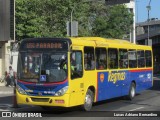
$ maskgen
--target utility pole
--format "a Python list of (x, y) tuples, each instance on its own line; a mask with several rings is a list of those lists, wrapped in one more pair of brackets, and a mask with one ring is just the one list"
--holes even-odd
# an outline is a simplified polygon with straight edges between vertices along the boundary
[(136, 19), (135, 12), (136, 14), (135, 9), (135, 2), (137, 1), (134, 0), (133, 3), (133, 15), (134, 13), (133, 20), (134, 20), (133, 25), (133, 43), (136, 44), (136, 34), (135, 30), (136, 26), (136, 21), (135, 23)]
[(15, 14), (16, 10), (15, 12), (15, 0), (14, 1), (14, 43), (16, 41), (16, 37), (15, 33), (16, 27)]
[(147, 44), (149, 45), (150, 32), (149, 27), (150, 15), (151, 5), (150, 7), (151, 0), (150, 0), (148, 6), (146, 6), (146, 7), (148, 11), (148, 20), (147, 18), (148, 26), (148, 35)]
[(73, 16), (73, 12), (75, 8), (75, 2), (74, 5), (71, 11), (70, 20), (70, 37), (72, 37), (72, 26)]
[[(106, 2), (103, 0), (98, 0), (100, 1), (94, 0), (85, 0), (87, 1), (75, 2), (74, 4), (71, 11), (70, 16), (70, 22), (71, 23), (67, 22), (67, 27), (68, 25), (67, 29), (68, 33), (67, 31), (67, 35), (71, 36), (69, 37), (75, 36), (75, 29), (77, 32), (76, 34), (78, 35), (78, 22), (77, 21), (73, 21), (73, 13), (75, 9), (75, 8), (79, 3), (83, 3), (94, 2)], [(75, 27), (76, 25), (76, 29)], [(74, 32), (73, 33), (73, 31), (74, 31)]]
[(136, 26), (136, 21), (135, 23), (136, 20), (136, 15), (135, 17), (136, 12), (135, 11), (136, 7), (135, 9), (136, 0), (130, 0), (129, 3), (126, 4), (128, 9), (129, 9), (132, 14), (133, 12), (133, 22), (132, 26), (133, 26), (131, 30), (130, 31), (130, 42), (134, 43), (135, 45), (136, 43), (136, 34), (135, 30)]

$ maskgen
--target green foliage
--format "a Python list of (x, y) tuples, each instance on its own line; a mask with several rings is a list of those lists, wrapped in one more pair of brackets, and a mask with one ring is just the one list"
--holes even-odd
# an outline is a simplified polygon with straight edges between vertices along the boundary
[(37, 37), (66, 37), (67, 32), (66, 29), (66, 22), (71, 20), (70, 19), (71, 15), (71, 11), (73, 11), (73, 20), (78, 21), (79, 26), (78, 27), (79, 36), (96, 36), (107, 37), (122, 38), (123, 35), (130, 30), (130, 26), (132, 22), (132, 15), (126, 9), (123, 5), (111, 7), (105, 6), (104, 4), (97, 2), (87, 2), (83, 0), (16, 0), (16, 40), (20, 40), (24, 38)]
[(104, 9), (104, 13), (107, 13), (105, 14), (100, 14), (98, 13), (93, 25), (93, 30), (94, 36), (99, 36), (111, 38), (122, 38), (124, 35), (125, 34), (130, 31), (132, 23), (133, 23), (133, 16), (124, 5), (117, 5), (113, 7), (108, 7), (108, 9)]

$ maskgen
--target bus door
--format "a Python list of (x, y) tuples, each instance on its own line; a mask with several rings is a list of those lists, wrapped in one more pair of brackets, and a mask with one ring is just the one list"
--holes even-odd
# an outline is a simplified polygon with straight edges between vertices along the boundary
[(85, 101), (82, 99), (84, 94), (84, 84), (82, 76), (83, 76), (83, 64), (82, 64), (83, 62), (82, 55), (83, 57), (82, 53), (83, 49), (79, 46), (72, 46), (72, 50), (70, 54), (70, 83), (69, 81), (70, 93), (71, 93), (70, 96), (70, 104), (71, 106), (81, 104)]

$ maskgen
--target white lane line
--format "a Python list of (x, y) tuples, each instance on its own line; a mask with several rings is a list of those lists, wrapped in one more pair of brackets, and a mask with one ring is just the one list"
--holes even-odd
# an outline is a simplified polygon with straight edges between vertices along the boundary
[(145, 108), (144, 107), (141, 107), (137, 108), (129, 110), (130, 111), (135, 111), (141, 109)]
[(13, 104), (0, 104), (0, 111), (12, 111), (8, 109), (13, 106), (11, 105)]
[(9, 111), (11, 110), (1, 109), (0, 110), (1, 111)]
[(0, 104), (0, 107), (10, 107), (14, 104)]

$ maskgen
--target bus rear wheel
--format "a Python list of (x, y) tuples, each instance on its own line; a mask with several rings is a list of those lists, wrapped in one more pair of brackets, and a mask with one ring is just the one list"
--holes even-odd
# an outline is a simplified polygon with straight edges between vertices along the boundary
[(135, 90), (136, 86), (135, 83), (132, 82), (130, 86), (128, 97), (129, 100), (131, 100), (135, 97), (136, 91)]
[(82, 109), (85, 111), (90, 111), (92, 107), (94, 96), (93, 92), (89, 89), (88, 90), (85, 97), (84, 104), (82, 105)]

